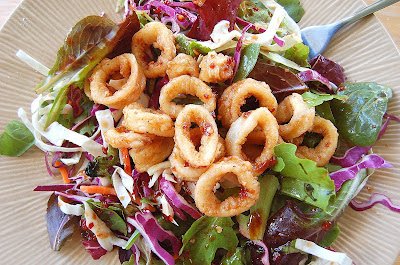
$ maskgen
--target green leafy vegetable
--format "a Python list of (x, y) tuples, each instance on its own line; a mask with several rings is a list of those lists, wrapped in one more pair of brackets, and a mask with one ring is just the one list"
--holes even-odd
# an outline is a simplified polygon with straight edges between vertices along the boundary
[(335, 223), (329, 230), (318, 244), (319, 245), (323, 247), (328, 247), (332, 245), (340, 234), (340, 230), (339, 226)]
[(320, 134), (311, 132), (306, 132), (304, 135), (304, 137), (301, 145), (307, 146), (307, 147), (311, 148), (315, 148), (320, 142), (323, 138), (324, 137)]
[(348, 97), (348, 101), (344, 102), (335, 100), (331, 103), (332, 110), (340, 135), (351, 143), (358, 146), (368, 146), (373, 144), (376, 142), (382, 123), (383, 117), (387, 110), (388, 102), (392, 95), (392, 90), (388, 87), (374, 83), (355, 83), (351, 84), (345, 84), (345, 89), (337, 93)]
[(98, 177), (111, 178), (111, 173), (110, 175), (109, 169), (113, 167), (114, 166), (119, 164), (119, 159), (118, 150), (108, 146), (108, 150), (107, 157), (98, 157), (93, 161), (89, 163), (85, 170), (86, 175), (90, 177)]
[(171, 231), (175, 236), (180, 237), (186, 233), (191, 226), (195, 220), (193, 219), (189, 216), (187, 216), (188, 219), (184, 221), (179, 218), (176, 218), (176, 223), (177, 221), (178, 226), (167, 220), (161, 215), (158, 216), (156, 216), (157, 220), (157, 221), (162, 228), (166, 230)]
[(330, 199), (335, 193), (335, 188), (334, 183), (330, 178), (327, 170), (322, 167), (318, 167), (314, 161), (299, 158), (295, 155), (297, 148), (294, 144), (283, 143), (278, 145), (273, 149), (279, 163), (273, 168), (274, 171), (279, 172), (283, 176), (281, 192), (284, 194), (306, 202), (307, 203), (319, 207), (324, 210), (326, 209)]
[(324, 103), (325, 102), (330, 101), (334, 99), (345, 102), (348, 98), (346, 95), (339, 95), (325, 94), (313, 92), (312, 92), (309, 91), (302, 94), (303, 100), (311, 107), (315, 107), (320, 105)]
[(327, 101), (323, 103), (322, 104), (315, 107), (316, 114), (321, 117), (331, 121), (334, 125), (335, 123), (335, 119), (332, 112), (330, 104), (331, 103)]
[(13, 157), (20, 156), (28, 150), (33, 145), (35, 140), (34, 137), (27, 127), (21, 122), (16, 120), (13, 120), (7, 124), (4, 131), (0, 136), (0, 155), (9, 156)]
[(249, 22), (261, 24), (265, 29), (268, 25), (266, 24), (269, 23), (273, 14), (258, 0), (244, 0), (240, 5), (238, 12), (238, 16), (243, 19)]
[(134, 11), (133, 14), (127, 17), (119, 26), (106, 17), (96, 16), (89, 16), (81, 20), (72, 28), (67, 37), (64, 44), (58, 52), (56, 61), (54, 65), (51, 69), (47, 78), (37, 87), (36, 92), (41, 93), (51, 89), (58, 92), (45, 124), (45, 129), (53, 122), (57, 120), (62, 110), (66, 103), (66, 97), (69, 86), (74, 84), (80, 87), (84, 80), (97, 64), (111, 52), (127, 34), (131, 34), (139, 29), (139, 21)]
[(206, 265), (206, 264), (210, 265), (214, 259), (216, 253), (218, 249), (224, 249), (231, 253), (235, 252), (238, 242), (236, 234), (232, 227), (234, 224), (231, 218), (221, 218), (204, 216), (194, 222), (190, 228), (183, 237), (183, 245), (181, 252), (185, 258), (182, 264)]
[(121, 264), (123, 265), (134, 265), (136, 264), (135, 255), (131, 255), (129, 261), (126, 261)]
[(303, 16), (305, 12), (300, 2), (300, 0), (277, 0), (276, 2), (283, 6), (287, 12), (293, 19), (295, 22), (299, 22)]
[(211, 51), (211, 49), (207, 47), (202, 45), (195, 41), (186, 37), (185, 35), (181, 34), (179, 34), (176, 38), (178, 52), (183, 53), (190, 55), (194, 57), (199, 55), (200, 54), (206, 55), (207, 54)]
[(133, 245), (138, 239), (140, 236), (140, 232), (137, 230), (135, 230), (135, 231), (128, 240), (126, 246), (123, 248), (126, 250), (131, 249)]
[(260, 187), (260, 193), (259, 198), (256, 204), (250, 208), (250, 215), (248, 216), (242, 214), (237, 217), (239, 224), (241, 232), (248, 235), (251, 240), (262, 240), (263, 238), (266, 227), (266, 224), (270, 213), (271, 207), (272, 202), (277, 191), (279, 186), (279, 181), (275, 176), (271, 175), (263, 175), (259, 177)]
[(231, 255), (227, 254), (223, 259), (221, 262), (221, 265), (239, 265), (246, 264), (243, 262), (244, 256), (243, 249), (241, 248), (236, 248), (236, 251), (232, 254)]
[(255, 66), (257, 62), (260, 51), (260, 49), (261, 45), (259, 44), (254, 43), (247, 46), (242, 50), (240, 63), (238, 69), (238, 70), (234, 79), (234, 82), (236, 82), (244, 79), (251, 73)]
[(301, 66), (305, 67), (309, 67), (310, 66), (308, 62), (309, 51), (310, 51), (308, 46), (302, 43), (298, 43), (289, 49), (285, 51), (284, 57), (296, 63)]
[(116, 212), (116, 208), (106, 207), (105, 207), (100, 203), (89, 201), (88, 202), (89, 204), (93, 210), (106, 225), (112, 230), (117, 231), (125, 235), (127, 234), (127, 227), (126, 223), (122, 217)]

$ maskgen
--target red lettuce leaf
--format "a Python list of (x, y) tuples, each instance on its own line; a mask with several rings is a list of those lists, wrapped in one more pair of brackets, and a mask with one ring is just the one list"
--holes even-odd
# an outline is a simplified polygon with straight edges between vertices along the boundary
[(187, 35), (188, 37), (199, 40), (209, 40), (215, 25), (222, 20), (226, 20), (230, 22), (231, 29), (233, 29), (234, 23), (236, 19), (237, 15), (237, 11), (241, 2), (241, 0), (222, 1), (218, 0), (207, 0), (202, 6), (197, 8), (197, 11), (199, 15), (198, 18)]
[(338, 86), (342, 85), (346, 80), (346, 76), (345, 76), (343, 67), (333, 61), (328, 59), (321, 55), (319, 55), (310, 61), (310, 63), (311, 67), (312, 65), (312, 69), (316, 71), (326, 78), (331, 82)]
[(86, 250), (92, 257), (95, 260), (97, 260), (107, 253), (107, 250), (103, 249), (97, 241), (94, 241), (89, 240), (85, 241), (82, 241), (82, 243)]
[(74, 232), (78, 221), (78, 217), (64, 214), (60, 209), (58, 205), (58, 197), (53, 193), (50, 197), (48, 201), (47, 213), (46, 215), (47, 227), (49, 238), (51, 248), (56, 251), (60, 250), (63, 244)]
[(250, 74), (249, 77), (259, 81), (263, 81), (267, 83), (270, 87), (273, 93), (277, 99), (279, 101), (293, 93), (297, 93), (301, 94), (309, 90), (308, 88), (302, 80), (295, 74), (284, 68), (278, 66), (274, 66), (269, 64), (265, 62), (257, 62), (253, 70)]

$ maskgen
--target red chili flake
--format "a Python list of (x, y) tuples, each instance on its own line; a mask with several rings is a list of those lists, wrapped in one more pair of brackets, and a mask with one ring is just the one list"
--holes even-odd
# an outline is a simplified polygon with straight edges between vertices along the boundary
[(214, 69), (216, 67), (215, 63), (211, 63), (210, 66), (211, 69)]
[(331, 230), (329, 229), (332, 227), (332, 223), (331, 221), (327, 221), (322, 224), (322, 229), (325, 231)]
[(184, 167), (189, 167), (191, 165), (186, 161), (185, 160)]
[(89, 223), (88, 228), (91, 229), (95, 226), (94, 225), (93, 223)]
[(180, 22), (182, 22), (186, 19), (185, 18), (183, 15), (179, 14), (178, 13), (177, 18)]
[(259, 12), (259, 8), (255, 7), (252, 9), (257, 12), (258, 10)]

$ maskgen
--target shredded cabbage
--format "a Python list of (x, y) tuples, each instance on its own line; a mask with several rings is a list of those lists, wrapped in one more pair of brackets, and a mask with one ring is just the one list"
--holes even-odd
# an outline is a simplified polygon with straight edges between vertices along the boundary
[(129, 195), (133, 193), (133, 184), (134, 186), (133, 178), (126, 173), (122, 168), (118, 167), (114, 167), (115, 169), (114, 173), (112, 175), (112, 182), (115, 190), (120, 201), (124, 208), (126, 208), (131, 201), (131, 196)]
[(17, 57), (22, 61), (38, 72), (44, 76), (47, 76), (50, 70), (50, 69), (32, 57), (26, 53), (22, 50), (18, 50), (16, 54)]
[(109, 109), (104, 110), (96, 111), (95, 115), (99, 125), (99, 129), (100, 128), (103, 141), (103, 145), (106, 147), (108, 147), (108, 143), (105, 141), (105, 137), (104, 136), (105, 132), (109, 130), (114, 128), (114, 119), (112, 113)]
[(84, 214), (84, 210), (82, 206), (82, 204), (78, 204), (74, 205), (64, 202), (61, 196), (58, 196), (58, 205), (61, 211), (66, 214), (70, 215), (81, 216)]

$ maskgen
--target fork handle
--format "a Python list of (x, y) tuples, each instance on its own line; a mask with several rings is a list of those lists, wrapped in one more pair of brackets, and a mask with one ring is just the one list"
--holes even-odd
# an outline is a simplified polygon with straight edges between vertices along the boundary
[(340, 23), (337, 23), (341, 26), (346, 26), (344, 25), (350, 24), (357, 21), (362, 18), (380, 10), (395, 3), (400, 1), (400, 0), (379, 0), (381, 1), (377, 1), (370, 5), (364, 8), (353, 15), (338, 22)]

